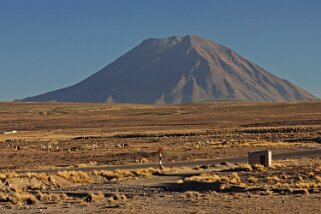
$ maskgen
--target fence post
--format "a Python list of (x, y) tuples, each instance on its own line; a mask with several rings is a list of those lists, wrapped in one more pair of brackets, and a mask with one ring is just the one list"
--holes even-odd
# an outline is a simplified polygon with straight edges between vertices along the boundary
[(157, 150), (159, 154), (159, 169), (162, 169), (163, 167), (163, 166), (162, 163), (163, 165), (162, 158), (162, 154), (163, 148), (159, 146)]

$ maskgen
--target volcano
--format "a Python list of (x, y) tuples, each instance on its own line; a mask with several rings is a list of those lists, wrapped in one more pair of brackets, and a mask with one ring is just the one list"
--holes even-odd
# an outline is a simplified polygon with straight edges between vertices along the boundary
[(276, 76), (238, 54), (232, 50), (207, 39), (194, 35), (174, 36), (166, 38), (145, 40), (140, 44), (99, 71), (86, 79), (72, 86), (20, 100), (27, 102), (105, 102), (128, 103), (169, 104), (176, 104), (207, 101), (220, 101), (224, 100), (231, 101), (276, 102), (281, 102), (319, 99), (307, 91), (287, 81)]

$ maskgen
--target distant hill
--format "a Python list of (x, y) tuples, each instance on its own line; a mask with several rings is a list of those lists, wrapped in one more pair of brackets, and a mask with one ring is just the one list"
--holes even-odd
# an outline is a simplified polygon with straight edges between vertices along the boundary
[(241, 56), (230, 49), (206, 39), (193, 35), (189, 35), (182, 37), (176, 36), (159, 39), (148, 39), (96, 73), (84, 80), (72, 86), (32, 97), (25, 98), (19, 101), (46, 102), (52, 101), (63, 102), (102, 102), (135, 103), (176, 104), (193, 102), (223, 100), (271, 102), (278, 102), (302, 100), (314, 100), (318, 98), (305, 90), (291, 83), (272, 74)]

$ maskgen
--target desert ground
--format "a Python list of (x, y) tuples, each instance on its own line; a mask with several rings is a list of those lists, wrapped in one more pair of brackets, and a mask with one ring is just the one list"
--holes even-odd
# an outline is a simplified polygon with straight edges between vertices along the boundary
[[(233, 158), (246, 158), (249, 151), (270, 149), (274, 155), (286, 153), (300, 152), (304, 154), (321, 149), (321, 102), (271, 103), (231, 103), (220, 102), (179, 105), (95, 104), (75, 103), (0, 103), (0, 213), (7, 213), (132, 213), (274, 213), (321, 213), (321, 157), (301, 157), (297, 159), (289, 159), (275, 160), (270, 168), (240, 162), (236, 163), (224, 161)], [(163, 149), (163, 169), (149, 168), (158, 162), (158, 147)], [(223, 160), (214, 164), (199, 164), (203, 160)], [(172, 168), (171, 163), (194, 163)], [(123, 166), (132, 166), (126, 170)]]

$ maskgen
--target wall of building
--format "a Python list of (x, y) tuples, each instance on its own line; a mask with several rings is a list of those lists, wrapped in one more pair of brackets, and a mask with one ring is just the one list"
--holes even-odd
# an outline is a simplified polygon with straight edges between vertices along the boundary
[(267, 167), (270, 167), (272, 163), (272, 152), (270, 151), (261, 151), (257, 152), (250, 152), (248, 155), (248, 160), (249, 164), (253, 165), (258, 164), (262, 164), (261, 161), (261, 156), (264, 156), (264, 163), (263, 165)]

